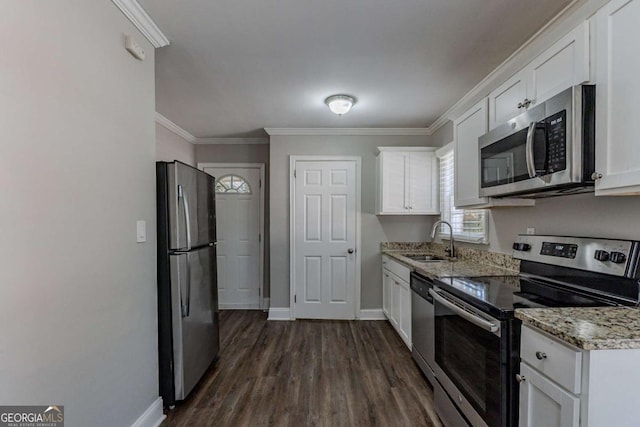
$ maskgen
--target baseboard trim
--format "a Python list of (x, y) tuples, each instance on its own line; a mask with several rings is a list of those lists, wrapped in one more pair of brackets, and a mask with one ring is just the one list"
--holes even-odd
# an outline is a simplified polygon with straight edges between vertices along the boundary
[(386, 317), (382, 309), (361, 309), (360, 312), (359, 320), (386, 320)]
[(163, 413), (163, 402), (161, 397), (158, 397), (145, 411), (132, 425), (132, 427), (158, 427), (163, 422), (166, 417)]
[(291, 320), (290, 308), (271, 308), (270, 307), (269, 312), (268, 320), (281, 321), (287, 321)]

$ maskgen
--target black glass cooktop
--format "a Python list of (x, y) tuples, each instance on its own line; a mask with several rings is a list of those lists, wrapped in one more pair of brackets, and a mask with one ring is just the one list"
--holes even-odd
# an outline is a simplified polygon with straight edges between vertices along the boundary
[(566, 289), (559, 285), (540, 282), (521, 277), (466, 277), (437, 279), (436, 284), (443, 289), (499, 319), (512, 317), (515, 308), (556, 307), (583, 307), (615, 305), (612, 301), (572, 289)]

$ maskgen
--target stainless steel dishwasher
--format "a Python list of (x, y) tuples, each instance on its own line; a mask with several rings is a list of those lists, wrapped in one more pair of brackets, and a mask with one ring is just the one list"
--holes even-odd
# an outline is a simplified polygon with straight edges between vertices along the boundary
[(433, 287), (433, 280), (413, 272), (410, 277), (411, 297), (411, 308), (412, 348), (412, 357), (433, 386), (435, 383), (435, 376), (433, 368), (435, 366), (434, 337), (434, 328), (435, 328), (433, 299), (429, 292)]

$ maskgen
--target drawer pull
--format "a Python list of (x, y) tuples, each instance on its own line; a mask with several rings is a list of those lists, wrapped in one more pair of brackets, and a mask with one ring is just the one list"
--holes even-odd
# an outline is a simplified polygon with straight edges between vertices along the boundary
[(535, 354), (537, 359), (539, 360), (543, 360), (547, 358), (547, 357), (546, 353), (539, 351), (538, 350)]
[(525, 381), (526, 379), (523, 375), (517, 374), (516, 375), (516, 379), (518, 383), (521, 383)]

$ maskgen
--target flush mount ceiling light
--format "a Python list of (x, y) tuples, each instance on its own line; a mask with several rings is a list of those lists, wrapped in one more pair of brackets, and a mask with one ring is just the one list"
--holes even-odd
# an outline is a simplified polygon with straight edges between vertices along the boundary
[(340, 116), (349, 112), (355, 102), (356, 102), (355, 98), (347, 95), (333, 95), (326, 98), (325, 102), (332, 113)]

